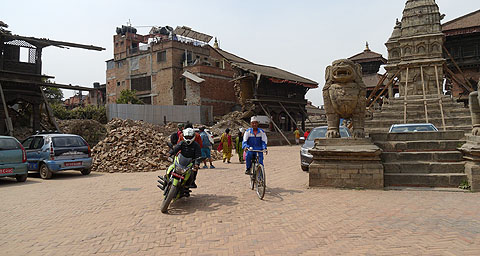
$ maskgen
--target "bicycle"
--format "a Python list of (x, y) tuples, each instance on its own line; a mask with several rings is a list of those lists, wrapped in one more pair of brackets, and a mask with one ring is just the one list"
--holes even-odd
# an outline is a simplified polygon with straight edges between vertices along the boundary
[[(266, 181), (265, 170), (263, 165), (259, 163), (258, 156), (258, 154), (254, 154), (252, 161), (252, 165), (251, 167), (253, 171), (251, 171), (250, 176), (250, 182), (251, 188), (252, 190), (256, 189), (256, 192), (258, 196), (261, 201), (264, 197), (266, 188)], [(266, 150), (247, 150), (249, 151), (259, 153), (266, 153)]]

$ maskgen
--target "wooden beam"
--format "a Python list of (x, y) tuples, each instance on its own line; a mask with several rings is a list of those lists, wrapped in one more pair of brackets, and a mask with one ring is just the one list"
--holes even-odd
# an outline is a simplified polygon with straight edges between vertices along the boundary
[(45, 104), (46, 108), (47, 115), (50, 121), (55, 127), (57, 131), (61, 132), (61, 131), (56, 121), (52, 111), (49, 105), (46, 97), (43, 91), (43, 88), (40, 88), (41, 93)]
[(445, 46), (444, 44), (443, 47), (444, 50), (452, 61), (454, 65), (460, 73), (465, 81), (469, 86), (470, 87), (472, 88), (472, 91), (469, 92), (471, 92), (473, 91), (473, 87), (471, 83), (469, 81), (465, 76), (465, 75), (456, 62)]
[(425, 110), (425, 115), (426, 123), (429, 123), (428, 112), (427, 108), (426, 93), (425, 83), (424, 79), (423, 66), (420, 66), (421, 74), (422, 85), (423, 97), (424, 108)]
[(6, 117), (5, 122), (6, 120), (7, 131), (10, 136), (13, 136), (13, 125), (9, 116), (8, 109), (5, 99), (3, 89), (1, 83), (0, 84), (0, 88), (1, 98), (5, 114)]
[(58, 88), (82, 91), (92, 91), (96, 90), (96, 88), (86, 87), (83, 86), (69, 85), (54, 83), (47, 83), (38, 81), (24, 80), (25, 79), (6, 78), (0, 77), (0, 81), (6, 82), (10, 82), (23, 84), (41, 86)]
[(409, 72), (409, 68), (407, 65), (406, 72), (406, 78), (404, 90), (404, 122), (406, 125), (407, 119), (407, 100), (408, 84)]
[(436, 80), (437, 88), (437, 92), (439, 99), (439, 104), (441, 113), (442, 121), (443, 130), (446, 131), (446, 126), (444, 112), (443, 108), (442, 95), (441, 93), (439, 80), (438, 73), (438, 68), (436, 64), (435, 67)]
[[(279, 104), (291, 119), (291, 121), (292, 119), (294, 123), (296, 128), (299, 128), (295, 119), (291, 116), (287, 110), (280, 101), (279, 103), (278, 101)], [(302, 128), (301, 130), (301, 126), (300, 129), (302, 133), (304, 132)]]
[(444, 69), (450, 76), (453, 80), (462, 86), (470, 93), (474, 91), (473, 88), (469, 87), (462, 82), (455, 74), (455, 73), (448, 68), (447, 65), (444, 65)]
[(398, 70), (395, 74), (393, 77), (392, 75), (392, 77), (387, 84), (382, 90), (375, 98), (370, 104), (367, 108), (369, 109), (373, 106), (374, 102), (376, 102), (379, 98), (379, 97), (383, 95), (386, 89), (388, 89), (388, 88), (394, 81), (394, 80), (396, 77), (401, 71), (402, 70)]
[(292, 145), (288, 139), (283, 133), (282, 131), (277, 125), (274, 121), (272, 117), (269, 113), (263, 106), (259, 101), (259, 104), (262, 109), (265, 113), (270, 119), (270, 120), (283, 137), (288, 143), (291, 147)]
[(383, 83), (387, 77), (387, 74), (389, 73), (385, 73), (382, 77), (382, 79), (378, 82), (376, 86), (367, 99), (367, 105), (371, 104), (370, 103), (369, 101), (373, 98), (375, 94), (380, 88)]

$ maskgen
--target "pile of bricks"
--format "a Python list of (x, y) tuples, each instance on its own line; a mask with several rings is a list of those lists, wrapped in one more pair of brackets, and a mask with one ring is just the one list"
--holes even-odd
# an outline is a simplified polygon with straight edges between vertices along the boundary
[(212, 133), (216, 135), (220, 135), (225, 132), (225, 128), (229, 128), (231, 132), (229, 133), (232, 135), (236, 135), (240, 128), (246, 129), (247, 128), (251, 126), (244, 120), (243, 121), (244, 113), (236, 111), (233, 112), (228, 114), (222, 117), (220, 121), (215, 124), (211, 129)]
[(150, 124), (140, 121), (114, 119), (107, 124), (107, 134), (106, 138), (98, 143), (92, 150), (93, 156), (93, 170), (101, 172), (143, 172), (156, 171), (160, 169), (166, 169), (170, 164), (166, 155), (169, 150), (167, 143), (170, 133), (164, 127), (164, 131), (160, 131), (162, 127)]
[[(149, 172), (167, 169), (171, 163), (168, 159), (167, 153), (170, 149), (167, 144), (170, 140), (170, 136), (176, 129), (176, 124), (168, 124), (165, 126), (154, 125), (140, 121), (114, 119), (107, 124), (107, 134), (105, 139), (101, 141), (92, 149), (93, 159), (93, 171), (114, 173), (115, 172)], [(212, 151), (212, 157), (214, 160), (221, 159), (220, 153)]]

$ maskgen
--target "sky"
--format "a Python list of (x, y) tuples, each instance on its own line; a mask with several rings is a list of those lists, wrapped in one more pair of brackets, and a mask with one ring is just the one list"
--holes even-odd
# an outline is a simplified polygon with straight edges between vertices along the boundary
[[(116, 28), (129, 22), (143, 34), (147, 34), (151, 26), (187, 26), (195, 30), (218, 38), (221, 49), (259, 64), (274, 66), (313, 80), (319, 83), (319, 88), (310, 90), (305, 97), (316, 105), (323, 105), (321, 89), (325, 83), (324, 74), (325, 68), (336, 59), (347, 58), (363, 51), (368, 40), (371, 50), (380, 53), (386, 58), (387, 52), (384, 44), (392, 33), (396, 18), (401, 19), (406, 0), (300, 0), (296, 1), (272, 0), (255, 1), (251, 0), (235, 1), (228, 0), (184, 1), (144, 0), (129, 1), (121, 0), (95, 0), (69, 1), (49, 0), (37, 1), (25, 0), (20, 2), (14, 1), (5, 1), (1, 4), (0, 19), (9, 25), (9, 29), (15, 34), (99, 46), (107, 49), (101, 52), (75, 48), (65, 49), (54, 47), (48, 47), (43, 50), (43, 73), (55, 77), (54, 82), (92, 87), (94, 82), (105, 83), (106, 60), (113, 59), (113, 38)], [(437, 0), (441, 13), (446, 15), (445, 22), (480, 9), (480, 0)], [(71, 97), (74, 91), (64, 90), (64, 97)]]

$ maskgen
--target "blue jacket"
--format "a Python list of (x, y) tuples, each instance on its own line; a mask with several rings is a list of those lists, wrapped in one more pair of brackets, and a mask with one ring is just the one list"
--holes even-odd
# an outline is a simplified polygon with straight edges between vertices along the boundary
[(255, 150), (263, 150), (267, 148), (267, 138), (266, 134), (262, 129), (258, 128), (256, 136), (255, 135), (253, 131), (253, 128), (248, 128), (244, 134), (242, 146), (243, 149), (252, 147)]
[(203, 148), (209, 148), (211, 145), (208, 135), (205, 131), (203, 132), (201, 132), (200, 135), (202, 140), (202, 144)]

